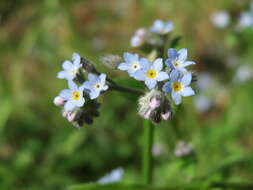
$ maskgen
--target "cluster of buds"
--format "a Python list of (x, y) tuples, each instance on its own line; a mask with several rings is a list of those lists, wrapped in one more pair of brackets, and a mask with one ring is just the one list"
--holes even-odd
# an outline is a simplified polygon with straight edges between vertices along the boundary
[(172, 115), (171, 106), (169, 100), (168, 101), (167, 97), (163, 96), (161, 92), (157, 90), (153, 89), (152, 90), (148, 92), (143, 96), (139, 99), (139, 115), (141, 116), (145, 119), (149, 119), (155, 123), (160, 123), (162, 119), (164, 120), (168, 120), (170, 119)]

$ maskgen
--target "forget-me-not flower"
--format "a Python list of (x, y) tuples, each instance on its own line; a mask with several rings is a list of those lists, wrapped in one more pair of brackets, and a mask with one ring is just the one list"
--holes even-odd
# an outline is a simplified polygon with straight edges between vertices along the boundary
[(168, 57), (170, 57), (166, 60), (165, 64), (172, 69), (175, 69), (184, 72), (187, 70), (184, 68), (190, 65), (196, 64), (195, 62), (191, 61), (187, 61), (187, 50), (186, 48), (180, 49), (177, 53), (176, 49), (172, 48), (171, 48), (169, 49), (168, 50)]
[(159, 59), (156, 59), (152, 64), (146, 59), (141, 60), (143, 67), (144, 68), (138, 71), (134, 74), (134, 77), (136, 80), (145, 81), (146, 86), (150, 89), (154, 88), (156, 86), (157, 82), (167, 80), (165, 79), (169, 79), (169, 77), (168, 73), (161, 71), (163, 68), (163, 61), (160, 57)]
[(189, 85), (191, 83), (192, 77), (191, 73), (189, 72), (185, 73), (182, 77), (182, 75), (183, 74), (176, 70), (173, 70), (170, 75), (170, 81), (165, 83), (162, 89), (165, 93), (170, 93), (175, 104), (180, 104), (182, 100), (182, 96), (191, 96), (195, 94), (195, 93)]
[(64, 106), (64, 110), (66, 111), (70, 111), (77, 107), (82, 107), (85, 101), (84, 96), (83, 98), (83, 93), (84, 87), (82, 86), (78, 87), (73, 81), (69, 80), (68, 83), (69, 89), (66, 89), (61, 91), (59, 96), (66, 101), (65, 105)]
[(62, 79), (73, 80), (76, 76), (76, 75), (81, 67), (82, 66), (81, 63), (81, 58), (78, 53), (73, 53), (72, 58), (72, 62), (67, 60), (68, 61), (64, 61), (63, 65), (63, 69), (65, 70), (59, 72), (57, 76), (58, 78)]
[(170, 22), (165, 22), (161, 20), (156, 20), (153, 24), (150, 29), (151, 32), (163, 35), (168, 33), (172, 31), (174, 28), (174, 27), (173, 23), (169, 21)]
[(143, 65), (141, 60), (145, 59), (143, 58), (139, 58), (138, 54), (136, 54), (126, 53), (128, 52), (124, 53), (123, 57), (125, 62), (121, 63), (118, 65), (118, 69), (128, 71), (128, 73), (132, 78), (134, 74), (134, 73), (139, 70), (143, 68)]
[(215, 27), (216, 26), (218, 28), (225, 28), (229, 25), (230, 21), (230, 14), (229, 16), (228, 12), (224, 11), (217, 11), (219, 12), (215, 12), (211, 17), (211, 20)]
[(106, 83), (106, 75), (104, 74), (100, 74), (100, 76), (99, 76), (89, 73), (88, 76), (88, 81), (84, 82), (82, 86), (84, 89), (88, 90), (88, 92), (90, 96), (91, 99), (93, 99), (97, 98), (100, 94), (101, 91), (106, 91), (108, 89), (108, 85), (104, 84)]

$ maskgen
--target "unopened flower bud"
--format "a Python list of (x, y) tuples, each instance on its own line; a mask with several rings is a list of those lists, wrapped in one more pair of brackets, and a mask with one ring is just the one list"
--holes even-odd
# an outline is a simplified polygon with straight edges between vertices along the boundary
[(161, 115), (162, 119), (167, 120), (171, 118), (171, 112), (169, 111), (165, 113), (162, 113)]
[(150, 119), (151, 113), (152, 110), (150, 109), (142, 116), (146, 119)]
[(76, 119), (77, 114), (76, 113), (72, 113), (70, 112), (67, 116), (68, 121), (71, 122), (75, 121)]
[(63, 110), (62, 112), (62, 116), (66, 118), (70, 112), (68, 111)]
[(106, 55), (102, 57), (101, 58), (100, 60), (103, 64), (112, 69), (116, 69), (121, 62), (122, 62), (122, 58), (120, 56), (116, 55), (109, 54), (107, 55)]
[(54, 98), (54, 101), (53, 101), (56, 106), (64, 106), (65, 102), (63, 98), (59, 96), (58, 96)]
[(156, 96), (152, 98), (149, 104), (149, 105), (151, 109), (152, 110), (153, 110), (157, 108), (161, 105), (161, 96)]
[(143, 45), (144, 45), (146, 37), (147, 37), (147, 30), (145, 28), (141, 28), (139, 29), (138, 29), (132, 37), (131, 40), (131, 46), (134, 47), (139, 47)]

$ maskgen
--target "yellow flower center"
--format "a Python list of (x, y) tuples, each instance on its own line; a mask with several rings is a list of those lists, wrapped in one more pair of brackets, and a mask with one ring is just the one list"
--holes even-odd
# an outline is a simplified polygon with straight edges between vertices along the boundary
[(173, 63), (173, 65), (177, 68), (181, 67), (181, 62), (177, 60), (176, 59)]
[(154, 79), (157, 75), (157, 74), (156, 70), (150, 69), (152, 70), (148, 70), (147, 75), (150, 79)]
[(172, 86), (173, 90), (176, 92), (178, 92), (182, 90), (183, 88), (183, 84), (180, 82), (174, 82)]
[(72, 99), (75, 100), (80, 100), (81, 97), (79, 96), (81, 96), (79, 91), (74, 91), (72, 94)]
[(138, 62), (134, 62), (131, 66), (132, 70), (136, 70), (139, 69), (139, 63)]

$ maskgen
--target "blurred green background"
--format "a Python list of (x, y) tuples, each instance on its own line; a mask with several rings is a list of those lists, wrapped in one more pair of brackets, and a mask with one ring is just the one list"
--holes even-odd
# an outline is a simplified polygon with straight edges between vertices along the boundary
[[(110, 53), (122, 55), (124, 51), (135, 52), (130, 47), (130, 38), (138, 27), (149, 27), (155, 19), (172, 20), (176, 27), (172, 35), (183, 35), (180, 46), (188, 48), (191, 59), (199, 63), (194, 68), (199, 76), (196, 86), (199, 95), (183, 99), (184, 103), (171, 121), (165, 122), (156, 127), (154, 150), (155, 164), (154, 183), (160, 185), (178, 183), (187, 183), (204, 180), (215, 181), (250, 182), (253, 178), (253, 87), (252, 83), (253, 37), (253, 27), (243, 28), (236, 27), (240, 12), (249, 10), (249, 1), (239, 0), (103, 0), (46, 0), (42, 1), (28, 0), (1, 0), (0, 5), (0, 189), (24, 190), (63, 189), (70, 185), (87, 182), (94, 182), (112, 170), (119, 167), (124, 169), (123, 182), (138, 182), (141, 177), (142, 121), (137, 114), (137, 103), (116, 92), (106, 93), (98, 99), (102, 104), (100, 117), (91, 125), (77, 130), (61, 116), (60, 109), (53, 105), (53, 98), (67, 86), (66, 81), (56, 79), (57, 72), (61, 70), (61, 65), (64, 60), (69, 59), (74, 51), (96, 63), (98, 68), (112, 77), (124, 79), (127, 75), (120, 71), (112, 71), (98, 61), (103, 54)], [(228, 27), (221, 29), (214, 26), (210, 18), (218, 10), (226, 10), (231, 16), (231, 22)], [(195, 154), (190, 157), (179, 157), (174, 154), (177, 142), (181, 140), (191, 144)]]

